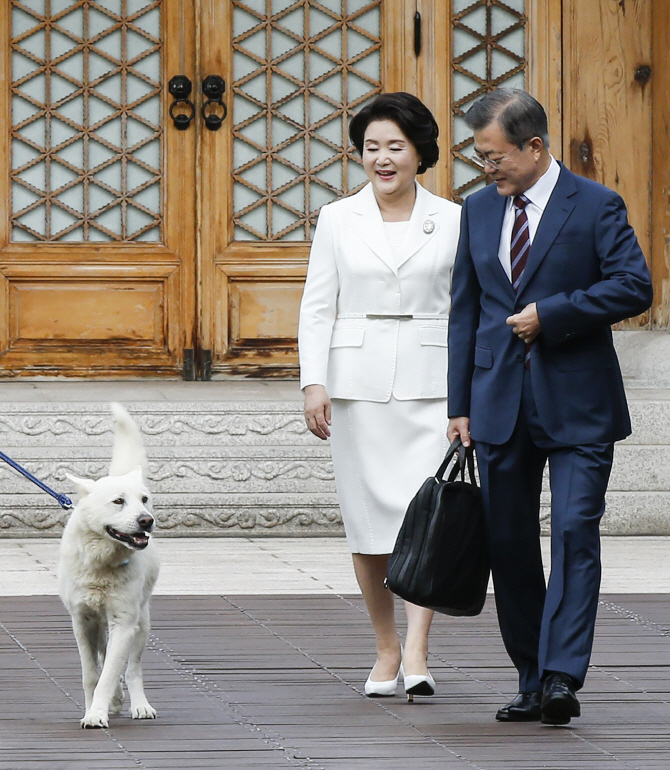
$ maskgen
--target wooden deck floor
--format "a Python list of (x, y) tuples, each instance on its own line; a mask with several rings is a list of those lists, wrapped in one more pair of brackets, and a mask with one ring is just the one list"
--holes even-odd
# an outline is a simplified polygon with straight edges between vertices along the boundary
[(363, 695), (362, 686), (373, 658), (371, 633), (359, 597), (321, 596), (154, 597), (153, 632), (144, 660), (147, 694), (159, 714), (157, 721), (134, 721), (125, 715), (113, 717), (109, 730), (83, 731), (77, 723), (83, 712), (78, 660), (69, 619), (54, 597), (0, 598), (0, 770), (245, 769), (366, 770), (533, 770), (669, 770), (670, 762), (670, 596), (657, 595), (604, 597), (600, 610), (593, 667), (581, 697), (583, 716), (567, 728), (495, 723), (494, 711), (516, 692), (515, 677), (502, 648), (492, 605), (475, 619), (436, 618), (432, 640), (430, 667), (438, 682), (438, 696), (409, 705), (400, 697), (372, 701)]

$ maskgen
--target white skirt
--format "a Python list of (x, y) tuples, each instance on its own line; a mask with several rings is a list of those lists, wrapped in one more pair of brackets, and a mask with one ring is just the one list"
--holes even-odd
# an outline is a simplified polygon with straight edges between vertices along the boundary
[(331, 450), (337, 491), (348, 544), (352, 553), (375, 554), (389, 554), (392, 550), (409, 503), (423, 482), (437, 470), (446, 453), (447, 399), (429, 399), (402, 401), (393, 398), (385, 403), (337, 399), (332, 399)]

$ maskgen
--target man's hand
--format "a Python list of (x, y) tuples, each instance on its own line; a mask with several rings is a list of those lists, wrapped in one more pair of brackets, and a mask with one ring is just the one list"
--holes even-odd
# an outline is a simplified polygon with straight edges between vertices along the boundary
[(325, 440), (330, 437), (331, 413), (331, 402), (324, 385), (309, 385), (304, 388), (305, 399), (304, 406), (304, 413), (307, 426), (312, 433), (319, 438)]
[(469, 417), (453, 417), (455, 418), (450, 418), (447, 430), (447, 438), (450, 444), (457, 438), (460, 436), (463, 446), (468, 447), (470, 446), (471, 442), (469, 431), (469, 425), (470, 421)]
[(536, 303), (531, 303), (524, 308), (520, 313), (510, 316), (506, 319), (506, 323), (511, 326), (514, 333), (527, 343), (532, 343), (539, 334), (541, 330), (540, 320), (537, 311)]

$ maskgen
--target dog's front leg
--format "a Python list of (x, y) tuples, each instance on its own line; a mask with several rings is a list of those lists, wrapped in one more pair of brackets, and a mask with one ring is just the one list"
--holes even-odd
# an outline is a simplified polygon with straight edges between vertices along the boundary
[(104, 664), (94, 691), (91, 705), (87, 709), (81, 724), (83, 728), (97, 728), (108, 727), (110, 705), (117, 690), (119, 679), (128, 656), (132, 640), (137, 631), (137, 624), (128, 625), (127, 624), (110, 624)]
[(104, 653), (104, 633), (99, 616), (85, 609), (76, 609), (71, 614), (73, 629), (80, 657), (82, 672), (82, 681), (85, 698), (85, 708), (87, 713), (92, 703), (94, 691), (98, 682), (100, 661)]
[(135, 719), (151, 719), (156, 718), (156, 711), (149, 703), (144, 692), (141, 662), (141, 657), (148, 639), (150, 628), (149, 607), (145, 606), (143, 610), (138, 630), (131, 643), (125, 680), (127, 685), (131, 703), (131, 716)]

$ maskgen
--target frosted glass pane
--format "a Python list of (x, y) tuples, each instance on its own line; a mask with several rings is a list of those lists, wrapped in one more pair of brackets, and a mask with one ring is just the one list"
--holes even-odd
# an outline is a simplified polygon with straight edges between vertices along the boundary
[[(160, 36), (160, 13), (158, 9), (154, 8), (133, 21), (134, 25), (153, 37), (158, 39)], [(149, 3), (143, 3), (144, 7)]]
[[(82, 9), (78, 8), (72, 12), (59, 18), (59, 26), (67, 30), (79, 38), (83, 38), (84, 34), (84, 14)], [(56, 2), (51, 1), (51, 10), (52, 16), (60, 14), (61, 10), (74, 4), (65, 0), (60, 0)]]
[(39, 196), (36, 194), (19, 185), (16, 185), (13, 190), (12, 197), (13, 211), (21, 211), (39, 200)]
[(275, 204), (272, 208), (272, 234), (276, 235), (286, 228), (297, 223), (298, 219), (297, 217), (286, 209)]
[(240, 132), (249, 142), (257, 145), (261, 148), (265, 148), (267, 135), (267, 125), (265, 117), (263, 117), (246, 125)]
[[(160, 140), (155, 139), (152, 141), (147, 143), (133, 151), (133, 157), (145, 163), (150, 166), (158, 172), (161, 166), (160, 158), (161, 146)], [(157, 207), (155, 211), (159, 210)]]
[(475, 76), (485, 80), (487, 79), (487, 54), (485, 50), (481, 50), (473, 55), (459, 61), (461, 67), (471, 73)]
[[(341, 190), (343, 177), (343, 167), (341, 161), (338, 161), (329, 165), (316, 173), (316, 178), (333, 188)], [(312, 185), (312, 191), (316, 188)]]
[[(487, 31), (487, 8), (483, 7), (479, 7), (472, 12), (460, 18), (460, 23), (479, 33), (483, 36), (485, 36)], [(468, 6), (473, 4), (468, 2)]]
[(21, 84), (20, 88), (21, 92), (34, 101), (45, 104), (47, 100), (46, 95), (46, 79), (44, 74), (40, 74)]
[(524, 57), (525, 47), (525, 35), (523, 29), (518, 29), (509, 34), (506, 35), (500, 39), (500, 45), (504, 47), (513, 53), (521, 57)]
[(126, 173), (126, 185), (128, 190), (131, 191), (149, 182), (155, 178), (154, 175), (142, 167), (132, 163), (128, 163)]
[(155, 126), (159, 126), (161, 121), (161, 99), (160, 95), (155, 95), (134, 106), (133, 112)]
[[(58, 151), (58, 157), (71, 166), (75, 166), (80, 169), (84, 169), (84, 145), (83, 140), (79, 140)], [(56, 186), (60, 186), (58, 183)]]
[(454, 176), (454, 187), (458, 188), (466, 184), (479, 176), (482, 173), (460, 160), (455, 159), (453, 168)]
[(111, 165), (100, 171), (95, 174), (94, 178), (115, 191), (122, 192), (123, 187), (122, 178), (122, 166), (120, 162)]
[(56, 234), (77, 223), (78, 218), (70, 213), (61, 209), (54, 204), (51, 209), (51, 221), (50, 223), (52, 231)]
[[(59, 62), (57, 69), (58, 73), (63, 75), (75, 82), (76, 86), (79, 87), (83, 86), (85, 61), (83, 53), (79, 52)], [(91, 77), (90, 72), (89, 66), (89, 77)]]
[(46, 234), (46, 209), (43, 205), (25, 214), (18, 218), (17, 221), (42, 237)]
[(50, 81), (50, 99), (51, 103), (56, 103), (61, 101), (74, 94), (79, 88), (78, 84), (73, 84), (54, 73), (53, 72)]
[(299, 211), (304, 210), (305, 200), (304, 187), (300, 186), (294, 186), (284, 191), (278, 195), (278, 199), (289, 206)]
[(454, 58), (459, 58), (464, 54), (481, 44), (480, 39), (460, 29), (455, 29), (453, 35), (453, 52)]
[(151, 53), (133, 64), (133, 69), (155, 82), (160, 81), (160, 56), (158, 52)]
[[(242, 179), (260, 190), (266, 190), (267, 171), (265, 163), (261, 162), (254, 165), (239, 174)], [(237, 185), (238, 193), (240, 196), (240, 207), (243, 208), (256, 200), (258, 196), (254, 191), (252, 199), (248, 199), (250, 198), (241, 192), (249, 189), (242, 185)]]
[(379, 77), (381, 67), (379, 49), (370, 53), (356, 63), (356, 70), (371, 79), (375, 79)]
[(39, 22), (34, 17), (20, 9), (16, 7), (12, 9), (12, 22), (13, 34), (15, 37), (19, 37), (38, 26)]
[(39, 152), (23, 142), (15, 141), (12, 147), (12, 170), (15, 170), (39, 158), (40, 154)]
[(152, 42), (142, 35), (137, 33), (131, 29), (128, 29), (126, 36), (126, 41), (127, 59), (132, 60), (143, 54), (148, 48), (152, 47)]
[(115, 20), (108, 15), (102, 13), (94, 8), (90, 8), (88, 19), (89, 29), (89, 33), (91, 37), (95, 37), (105, 31), (115, 24)]
[(130, 236), (139, 230), (151, 225), (153, 222), (153, 217), (138, 209), (133, 206), (128, 206), (127, 210), (126, 219), (127, 226)]
[(46, 9), (46, 4), (45, 0), (22, 0), (22, 5), (38, 14), (42, 16), (45, 15)]
[(95, 212), (111, 204), (115, 200), (115, 196), (108, 191), (92, 183), (89, 187), (89, 206), (91, 211)]
[(375, 7), (364, 14), (357, 16), (353, 22), (357, 27), (361, 28), (372, 36), (378, 37), (380, 28), (380, 16), (379, 7)]
[(156, 134), (153, 128), (131, 118), (127, 118), (126, 124), (127, 146), (131, 148), (151, 138)]

